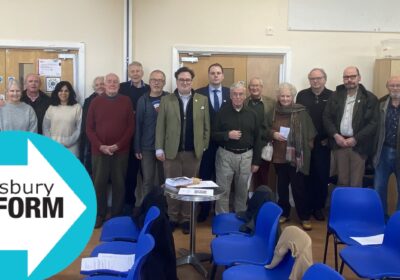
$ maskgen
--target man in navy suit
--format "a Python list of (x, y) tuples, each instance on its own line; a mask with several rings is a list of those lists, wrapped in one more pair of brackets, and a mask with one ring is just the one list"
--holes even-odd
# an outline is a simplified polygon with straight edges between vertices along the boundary
[[(224, 74), (222, 65), (218, 63), (214, 63), (208, 67), (208, 74), (209, 84), (206, 86), (198, 89), (195, 91), (208, 97), (209, 107), (210, 123), (213, 124), (216, 115), (220, 108), (230, 102), (229, 92), (229, 88), (221, 86), (224, 79)], [(216, 152), (218, 147), (216, 142), (210, 140), (208, 149), (204, 152), (201, 163), (199, 173), (200, 178), (204, 180), (216, 180), (215, 175), (215, 162)], [(197, 221), (202, 222), (206, 220), (209, 214), (211, 203), (209, 202), (200, 203), (200, 209)]]

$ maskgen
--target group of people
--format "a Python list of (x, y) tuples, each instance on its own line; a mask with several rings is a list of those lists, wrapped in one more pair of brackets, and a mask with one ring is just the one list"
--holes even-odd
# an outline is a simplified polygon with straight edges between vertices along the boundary
[[(334, 92), (326, 88), (327, 75), (322, 68), (312, 69), (308, 75), (310, 87), (299, 92), (291, 83), (281, 83), (276, 92), (276, 99), (263, 95), (263, 80), (258, 77), (250, 78), (247, 88), (244, 82), (236, 82), (229, 88), (223, 87), (224, 69), (218, 62), (208, 67), (209, 84), (196, 90), (191, 87), (195, 74), (190, 68), (182, 67), (175, 72), (176, 88), (172, 93), (164, 92), (166, 77), (162, 70), (155, 70), (150, 73), (148, 85), (143, 80), (143, 65), (135, 61), (128, 66), (129, 81), (122, 84), (115, 73), (95, 78), (93, 84), (94, 93), (85, 100), (83, 108), (77, 103), (75, 91), (70, 83), (65, 81), (58, 83), (50, 97), (40, 91), (40, 76), (30, 73), (25, 80), (25, 90), (14, 80), (8, 85), (5, 104), (0, 103), (0, 130), (23, 130), (41, 133), (61, 143), (79, 158), (92, 176), (97, 198), (97, 212), (96, 227), (101, 227), (107, 215), (107, 200), (108, 184), (112, 184), (112, 199), (111, 216), (122, 215), (125, 206), (130, 210), (140, 204), (146, 194), (164, 182), (165, 178), (183, 176), (214, 180), (225, 192), (215, 204), (215, 214), (230, 212), (231, 187), (234, 189), (232, 206), (235, 212), (245, 211), (251, 174), (254, 186), (267, 185), (269, 169), (271, 162), (276, 170), (278, 201), (284, 212), (279, 222), (284, 223), (290, 218), (289, 185), (292, 191), (295, 207), (304, 230), (312, 230), (311, 214), (318, 220), (324, 220), (324, 210), (330, 173), (334, 170), (338, 176), (337, 184), (345, 186), (362, 186), (366, 160), (372, 157), (375, 168), (375, 188), (381, 197), (387, 215), (387, 187), (390, 174), (399, 175), (399, 154), (400, 76), (391, 77), (387, 82), (388, 95), (379, 100), (360, 83), (361, 76), (357, 67), (349, 66), (343, 71), (343, 84), (338, 86)], [(190, 207), (188, 203), (168, 198), (168, 213), (172, 230), (179, 226), (185, 234), (189, 233), (189, 221)], [(198, 217), (199, 222), (206, 219), (212, 205), (202, 202)], [(273, 146), (272, 160), (268, 161), (261, 158), (262, 149), (268, 144)], [(137, 176), (140, 172), (142, 176), (141, 188), (136, 189)], [(400, 184), (397, 180), (397, 187), (400, 194)]]
[(10, 79), (7, 89), (4, 101), (0, 103), (0, 131), (5, 130), (17, 130), (28, 131), (42, 134), (47, 136), (60, 143), (70, 150), (74, 155), (78, 156), (79, 141), (81, 126), (82, 109), (76, 99), (76, 94), (71, 84), (67, 81), (63, 81), (57, 84), (50, 97), (40, 90), (40, 77), (35, 74), (28, 74), (25, 79), (25, 90), (22, 89), (18, 81), (14, 79)]

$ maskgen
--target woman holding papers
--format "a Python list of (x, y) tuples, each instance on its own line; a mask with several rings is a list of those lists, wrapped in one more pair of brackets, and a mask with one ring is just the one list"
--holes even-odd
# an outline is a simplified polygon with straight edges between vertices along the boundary
[(273, 119), (269, 120), (273, 139), (273, 155), (272, 160), (277, 174), (278, 182), (278, 191), (279, 197), (278, 204), (283, 208), (283, 213), (280, 219), (280, 223), (284, 223), (289, 219), (291, 207), (289, 201), (289, 183), (291, 186), (297, 213), (301, 221), (304, 230), (312, 230), (309, 213), (304, 176), (308, 174), (310, 161), (310, 154), (314, 137), (316, 133), (311, 119), (304, 106), (299, 104), (294, 104), (294, 97), (297, 93), (295, 87), (288, 83), (281, 83), (277, 91), (277, 104), (273, 115)]

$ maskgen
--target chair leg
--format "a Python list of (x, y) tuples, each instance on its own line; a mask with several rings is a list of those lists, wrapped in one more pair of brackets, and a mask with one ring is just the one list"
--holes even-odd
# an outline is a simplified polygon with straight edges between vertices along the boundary
[(344, 265), (344, 261), (342, 260), (339, 273), (342, 274), (343, 274)]
[(336, 237), (334, 235), (334, 250), (335, 266), (335, 270), (338, 271), (338, 255), (337, 250), (338, 250), (337, 248), (338, 242)]
[(215, 278), (215, 277), (217, 270), (217, 266), (214, 262), (211, 270), (210, 277), (209, 279), (212, 280), (216, 279)]
[(330, 235), (329, 231), (327, 231), (325, 242), (325, 247), (324, 252), (323, 263), (326, 264), (327, 252), (328, 248), (328, 244)]

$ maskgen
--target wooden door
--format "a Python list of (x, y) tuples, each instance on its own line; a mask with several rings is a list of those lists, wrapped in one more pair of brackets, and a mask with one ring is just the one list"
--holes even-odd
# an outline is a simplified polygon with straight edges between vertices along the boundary
[[(193, 82), (193, 88), (196, 89), (204, 86), (208, 84), (208, 75), (207, 71), (209, 66), (214, 63), (219, 63), (223, 66), (225, 78), (223, 84), (224, 86), (228, 87), (235, 82), (240, 81), (245, 81), (246, 83), (253, 77), (260, 77), (264, 83), (263, 95), (275, 97), (275, 93), (274, 92), (279, 83), (279, 76), (281, 64), (283, 63), (283, 56), (279, 55), (243, 55), (221, 54), (222, 55), (196, 56), (199, 61), (194, 63), (188, 62), (183, 62), (183, 66), (186, 66), (194, 70), (195, 74), (195, 78)], [(179, 57), (191, 57), (191, 55), (182, 53)]]
[[(74, 66), (73, 59), (58, 59), (60, 52), (54, 51), (48, 51), (40, 49), (5, 49), (5, 75), (6, 79), (14, 78), (20, 81), (22, 85), (24, 80), (25, 76), (30, 73), (39, 73), (39, 59), (57, 59), (61, 65), (61, 73), (60, 80), (66, 80), (70, 82), (74, 86)], [(51, 78), (48, 76), (41, 76), (41, 90), (49, 94), (50, 92), (46, 90), (46, 78)], [(61, 53), (73, 54), (77, 54), (79, 51), (67, 51)]]
[[(214, 63), (220, 63), (224, 69), (224, 79), (223, 86), (230, 87), (234, 82), (241, 81), (245, 81), (247, 85), (249, 80), (254, 77), (258, 77), (262, 79), (264, 83), (263, 91), (263, 95), (271, 97), (275, 99), (275, 91), (279, 84), (279, 77), (281, 65), (283, 64), (283, 55), (245, 55), (221, 54), (219, 55), (210, 55), (204, 56), (200, 55), (196, 56), (198, 58), (198, 62), (193, 63), (189, 62), (183, 62), (183, 66), (186, 66), (194, 70), (195, 74), (195, 78), (193, 82), (193, 88), (195, 89), (206, 86), (208, 83), (208, 66)], [(272, 163), (269, 172), (269, 186), (275, 191), (276, 182), (277, 182), (275, 173)], [(185, 53), (181, 53), (179, 58), (186, 57), (192, 57), (193, 55)]]
[(5, 93), (6, 89), (6, 66), (5, 68), (6, 62), (6, 53), (5, 49), (0, 49), (0, 95), (2, 95)]
[[(247, 57), (244, 55), (213, 55), (209, 56), (198, 56), (198, 62), (194, 63), (188, 62), (184, 62), (183, 65), (192, 69), (195, 73), (195, 78), (193, 82), (193, 88), (196, 89), (208, 85), (208, 68), (211, 64), (218, 63), (222, 65), (224, 69), (224, 74), (225, 78), (223, 82), (223, 86), (229, 87), (236, 81), (246, 81), (247, 77), (246, 70), (247, 72)], [(191, 57), (187, 54), (181, 54), (179, 58), (186, 57)]]

